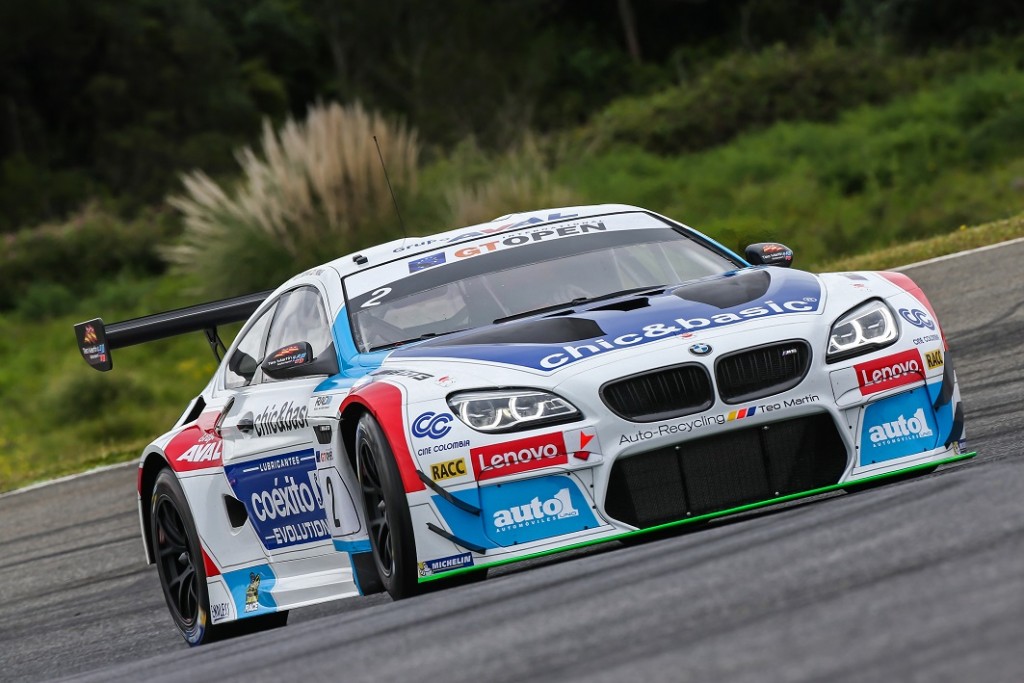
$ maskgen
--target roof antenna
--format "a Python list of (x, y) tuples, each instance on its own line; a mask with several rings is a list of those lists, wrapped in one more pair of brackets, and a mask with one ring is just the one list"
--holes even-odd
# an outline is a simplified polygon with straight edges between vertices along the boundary
[(402, 231), (404, 237), (408, 238), (408, 236), (405, 225), (400, 213), (398, 203), (389, 178), (383, 158), (378, 140), (376, 134), (373, 137), (388, 187), (391, 194)]

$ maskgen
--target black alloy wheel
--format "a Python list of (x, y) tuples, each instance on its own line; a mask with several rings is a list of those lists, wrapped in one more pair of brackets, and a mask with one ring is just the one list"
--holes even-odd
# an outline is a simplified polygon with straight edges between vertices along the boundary
[(180, 484), (170, 468), (159, 473), (154, 484), (150, 512), (150, 540), (165, 599), (172, 618), (180, 633), (189, 645), (195, 646), (226, 638), (286, 625), (288, 610), (215, 625), (210, 624), (211, 615), (206, 572), (195, 523)]
[(366, 413), (359, 421), (356, 432), (355, 445), (357, 471), (365, 510), (370, 543), (376, 569), (387, 592), (396, 600), (413, 596), (422, 592), (417, 580), (415, 547), (411, 519), (404, 489), (392, 451), (382, 430), (372, 415)]

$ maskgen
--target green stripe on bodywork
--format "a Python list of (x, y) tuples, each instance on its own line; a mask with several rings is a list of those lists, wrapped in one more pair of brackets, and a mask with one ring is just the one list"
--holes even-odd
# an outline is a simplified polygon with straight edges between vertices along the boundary
[(512, 558), (504, 558), (485, 563), (424, 577), (419, 577), (419, 582), (427, 582), (461, 574), (542, 557), (640, 535), (756, 509), (780, 503), (834, 491), (858, 485), (965, 460), (974, 457), (978, 452), (970, 452), (948, 458), (858, 480), (836, 484), (773, 498), (663, 524), (643, 529), (576, 543), (562, 547), (550, 549)]

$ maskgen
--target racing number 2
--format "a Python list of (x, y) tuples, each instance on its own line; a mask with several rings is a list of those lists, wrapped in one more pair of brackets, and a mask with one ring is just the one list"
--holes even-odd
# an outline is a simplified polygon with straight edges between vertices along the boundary
[(330, 512), (336, 529), (340, 529), (342, 525), (338, 515), (338, 507), (336, 503), (336, 498), (334, 490), (333, 478), (329, 475), (325, 475), (325, 484), (326, 494), (329, 498)]

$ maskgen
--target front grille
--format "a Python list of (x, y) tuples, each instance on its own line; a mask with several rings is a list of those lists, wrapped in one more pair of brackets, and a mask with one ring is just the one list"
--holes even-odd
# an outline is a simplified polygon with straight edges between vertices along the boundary
[(613, 381), (603, 386), (600, 393), (604, 402), (614, 413), (627, 420), (643, 422), (664, 420), (705, 410), (713, 404), (713, 395), (709, 374), (703, 366), (698, 364), (685, 364), (651, 371), (624, 379)]
[(606, 514), (627, 524), (644, 528), (838, 483), (847, 463), (846, 449), (831, 417), (825, 413), (694, 440), (620, 459), (612, 467), (605, 503)]
[(794, 340), (762, 346), (720, 357), (716, 364), (716, 377), (719, 393), (726, 403), (739, 403), (783, 392), (796, 386), (804, 377), (808, 371), (811, 355), (809, 347), (804, 341)]

